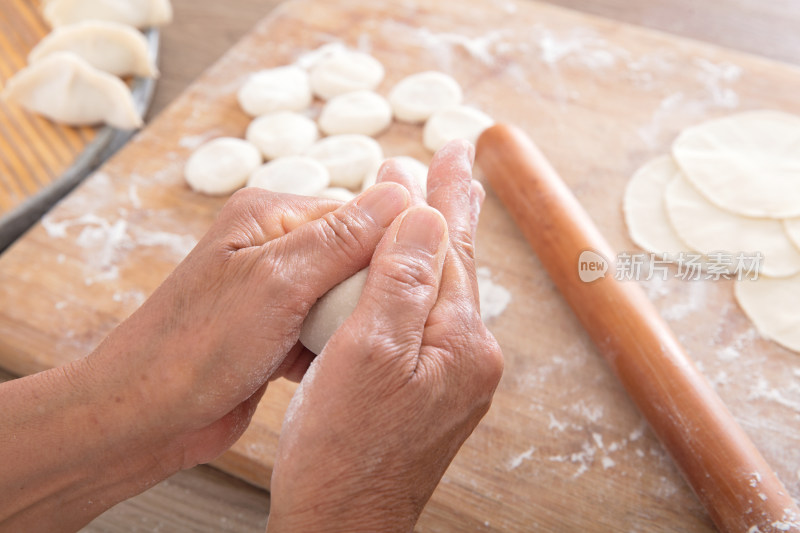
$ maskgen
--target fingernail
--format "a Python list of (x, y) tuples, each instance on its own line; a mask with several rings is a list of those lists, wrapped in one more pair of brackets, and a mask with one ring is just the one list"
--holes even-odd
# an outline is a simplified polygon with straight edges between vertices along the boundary
[(421, 207), (410, 210), (406, 213), (402, 221), (396, 237), (396, 242), (406, 247), (424, 250), (433, 255), (437, 253), (440, 247), (446, 231), (445, 221), (439, 213), (432, 208), (426, 207)]
[(391, 174), (398, 174), (404, 176), (408, 176), (408, 173), (404, 167), (397, 160), (392, 158), (385, 161), (381, 166), (379, 170), (377, 181), (378, 183), (382, 182)]
[(402, 186), (395, 184), (389, 184), (387, 183), (374, 186), (366, 191), (358, 201), (357, 205), (362, 209), (379, 225), (383, 227), (388, 227), (395, 218), (407, 207), (409, 200), (408, 194)]

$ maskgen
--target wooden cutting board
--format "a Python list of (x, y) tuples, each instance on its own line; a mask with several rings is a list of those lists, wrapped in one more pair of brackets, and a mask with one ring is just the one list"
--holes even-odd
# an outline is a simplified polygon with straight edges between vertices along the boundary
[[(374, 54), (388, 69), (381, 93), (409, 73), (434, 68), (453, 74), (464, 86), (467, 102), (529, 131), (617, 250), (636, 251), (625, 230), (619, 206), (627, 179), (640, 164), (666, 151), (679, 129), (705, 119), (748, 109), (775, 108), (800, 114), (800, 71), (789, 66), (533, 2), (430, 0), (364, 3), (357, 0), (311, 0), (285, 3), (203, 76), (142, 133), (0, 258), (0, 364), (15, 373), (35, 372), (84, 355), (151, 293), (209, 226), (225, 200), (196, 195), (182, 182), (182, 165), (195, 146), (219, 135), (242, 136), (249, 121), (236, 105), (235, 92), (250, 71), (292, 62), (306, 52), (336, 39)], [(488, 323), (504, 350), (507, 368), (491, 411), (458, 455), (419, 521), (419, 531), (711, 531), (710, 521), (593, 347), (496, 198), (489, 192), (478, 235), (478, 260), (514, 297), (504, 313)], [(795, 498), (800, 497), (800, 357), (760, 338), (734, 302), (729, 282), (690, 282), (672, 279), (642, 282), (667, 320)], [(294, 387), (280, 381), (271, 385), (248, 432), (216, 465), (254, 483), (267, 487), (282, 415)], [(388, 155), (408, 154), (427, 160), (419, 127), (396, 124), (378, 139)]]

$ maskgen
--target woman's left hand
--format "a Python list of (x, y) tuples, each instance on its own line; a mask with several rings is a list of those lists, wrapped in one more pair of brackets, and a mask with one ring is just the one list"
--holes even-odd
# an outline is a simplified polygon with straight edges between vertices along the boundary
[(211, 460), (233, 444), (246, 428), (269, 379), (282, 375), (299, 379), (313, 356), (298, 344), (299, 330), (311, 305), (332, 287), (367, 266), (385, 230), (410, 203), (409, 192), (400, 184), (383, 184), (372, 188), (347, 204), (311, 198), (274, 194), (250, 187), (233, 195), (205, 237), (139, 310), (117, 328), (90, 356), (63, 367), (0, 385), (0, 450), (0, 530), (8, 523), (13, 530), (75, 530), (115, 503), (142, 491), (179, 470)]

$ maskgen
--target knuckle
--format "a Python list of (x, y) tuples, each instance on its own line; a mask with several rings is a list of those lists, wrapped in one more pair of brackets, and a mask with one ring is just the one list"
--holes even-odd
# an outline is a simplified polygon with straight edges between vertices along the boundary
[(269, 192), (262, 189), (250, 187), (245, 187), (234, 192), (225, 204), (222, 211), (236, 214), (247, 210), (255, 204), (261, 202), (266, 194)]
[(502, 377), (504, 369), (504, 359), (502, 351), (494, 336), (486, 330), (484, 333), (482, 342), (484, 349), (480, 358), (482, 370), (482, 374), (485, 380), (485, 385), (493, 391), (499, 383)]
[(337, 211), (326, 214), (321, 218), (322, 222), (319, 226), (320, 230), (323, 234), (324, 241), (330, 244), (333, 251), (342, 256), (345, 260), (357, 261), (363, 255), (365, 248), (362, 242), (363, 227), (355, 220)]
[(376, 275), (380, 277), (381, 288), (392, 296), (406, 300), (413, 300), (431, 293), (435, 290), (438, 284), (438, 277), (430, 262), (417, 257), (395, 254), (382, 257), (376, 267)]
[(472, 234), (472, 228), (458, 227), (450, 228), (449, 237), (451, 245), (461, 259), (466, 260), (470, 262), (474, 261), (475, 249)]
[(445, 340), (446, 350), (455, 355), (455, 360), (466, 360), (470, 361), (467, 371), (470, 388), (476, 392), (476, 398), (483, 401), (489, 401), (502, 377), (504, 366), (504, 360), (501, 348), (494, 337), (485, 326), (480, 319), (474, 320), (468, 318), (460, 320), (456, 319), (453, 326)]
[(305, 290), (305, 284), (299, 280), (294, 266), (290, 260), (291, 255), (282, 251), (280, 247), (267, 247), (262, 253), (260, 264), (259, 277), (267, 282), (269, 286), (269, 293), (273, 302), (279, 305), (284, 302), (288, 305), (298, 306), (298, 302), (304, 302), (309, 299)]
[(278, 204), (271, 199), (271, 193), (263, 189), (245, 188), (237, 191), (231, 196), (222, 208), (211, 232), (230, 244), (235, 249), (248, 246), (256, 240), (257, 235), (269, 225), (267, 221), (272, 219)]

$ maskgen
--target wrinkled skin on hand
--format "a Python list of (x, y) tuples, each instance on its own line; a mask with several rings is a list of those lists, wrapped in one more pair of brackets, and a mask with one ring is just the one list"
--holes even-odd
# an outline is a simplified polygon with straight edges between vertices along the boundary
[[(246, 428), (268, 381), (283, 376), (298, 379), (301, 375), (292, 367), (306, 365), (313, 355), (298, 344), (299, 329), (313, 302), (334, 286), (367, 265), (386, 228), (409, 204), (409, 193), (398, 184), (386, 184), (346, 205), (314, 198), (274, 194), (254, 187), (241, 190), (226, 204), (213, 227), (142, 308), (109, 337), (89, 362), (112, 369), (109, 378), (121, 379), (120, 390), (127, 390), (146, 417), (139, 422), (162, 436), (176, 455), (164, 459), (180, 461), (174, 467), (187, 468), (211, 460), (234, 443)], [(136, 350), (122, 361), (117, 355), (124, 350)]]
[[(269, 381), (282, 376), (303, 382), (286, 420), (273, 478), (270, 529), (277, 531), (410, 530), (452, 458), (488, 408), (503, 367), (499, 348), (480, 320), (472, 244), (484, 191), (471, 178), (472, 148), (456, 141), (437, 155), (430, 169), (428, 207), (412, 178), (391, 162), (382, 168), (381, 182), (347, 204), (247, 189), (233, 195), (206, 236), (145, 303), (88, 356), (67, 365), (0, 385), (0, 472), (0, 531), (75, 531), (118, 502), (139, 493), (180, 470), (213, 459), (236, 441), (245, 429)], [(322, 294), (370, 264), (369, 278), (359, 305), (317, 358), (298, 343), (300, 327), (309, 309)]]
[(380, 172), (382, 181), (399, 181), (411, 191), (413, 207), (391, 225), (371, 261), (369, 277), (356, 309), (331, 339), (304, 378), (284, 421), (272, 483), (271, 531), (409, 531), (461, 445), (487, 411), (504, 366), (500, 349), (480, 318), (478, 290), (474, 263), (473, 238), (484, 193), (478, 182), (471, 181), (472, 147), (463, 142), (452, 142), (435, 156), (430, 168), (427, 205), (414, 181), (389, 161)]

